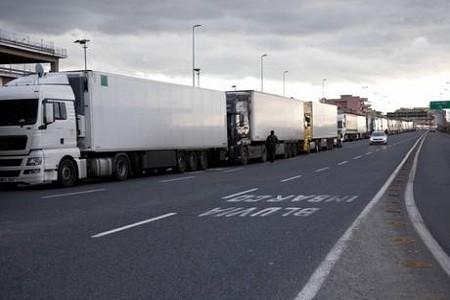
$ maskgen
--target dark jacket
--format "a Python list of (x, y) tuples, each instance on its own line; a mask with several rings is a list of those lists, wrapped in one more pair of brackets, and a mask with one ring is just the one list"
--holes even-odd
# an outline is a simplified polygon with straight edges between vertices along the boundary
[(269, 135), (266, 140), (266, 146), (268, 150), (275, 150), (276, 148), (277, 142), (278, 144), (278, 139), (276, 135)]

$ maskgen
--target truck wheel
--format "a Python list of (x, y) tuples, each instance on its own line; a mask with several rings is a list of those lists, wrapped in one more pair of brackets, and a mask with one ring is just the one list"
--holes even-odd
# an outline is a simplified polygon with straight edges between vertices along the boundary
[(248, 164), (249, 158), (249, 152), (247, 147), (241, 147), (240, 152), (240, 161), (239, 161), (241, 165), (245, 165)]
[(285, 144), (284, 158), (286, 159), (291, 157), (291, 146), (288, 142), (287, 144)]
[(197, 169), (198, 164), (198, 160), (196, 152), (192, 152), (194, 151), (188, 153), (188, 166), (190, 171), (196, 171)]
[(114, 162), (113, 167), (114, 165), (113, 174), (114, 178), (119, 181), (123, 181), (128, 179), (130, 172), (130, 165), (128, 157), (126, 154), (120, 154), (115, 157), (113, 161)]
[(177, 157), (177, 172), (180, 173), (184, 173), (186, 170), (187, 166), (185, 153), (183, 152), (178, 152)]
[(314, 152), (318, 153), (320, 151), (320, 147), (319, 142), (315, 141), (315, 143)]
[(200, 170), (204, 170), (208, 168), (208, 156), (207, 152), (203, 151), (202, 150), (199, 154), (198, 159), (198, 166)]
[(265, 146), (264, 145), (261, 153), (261, 159), (260, 157), (261, 162), (266, 162), (267, 160), (267, 150)]
[(76, 184), (78, 178), (77, 171), (77, 167), (73, 160), (69, 159), (66, 158), (61, 161), (59, 165), (58, 172), (58, 184), (63, 187), (68, 187), (72, 186)]

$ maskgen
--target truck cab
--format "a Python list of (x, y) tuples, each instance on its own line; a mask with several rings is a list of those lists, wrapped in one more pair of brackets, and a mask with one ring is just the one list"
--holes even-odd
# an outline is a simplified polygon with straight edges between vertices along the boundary
[(74, 107), (74, 94), (66, 75), (58, 73), (51, 73), (46, 75), (38, 74), (20, 78), (10, 82), (4, 87), (0, 88), (0, 184), (38, 184), (58, 181), (72, 181), (78, 178), (66, 178), (74, 175), (78, 176), (83, 175), (80, 171), (80, 151), (77, 147), (77, 136), (76, 119)]

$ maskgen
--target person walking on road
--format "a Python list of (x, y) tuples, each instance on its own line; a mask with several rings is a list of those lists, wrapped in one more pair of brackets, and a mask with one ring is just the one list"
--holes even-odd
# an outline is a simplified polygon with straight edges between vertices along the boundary
[(273, 163), (275, 159), (276, 151), (276, 147), (278, 143), (278, 139), (274, 132), (274, 130), (272, 130), (266, 140), (266, 149), (268, 158), (271, 163)]

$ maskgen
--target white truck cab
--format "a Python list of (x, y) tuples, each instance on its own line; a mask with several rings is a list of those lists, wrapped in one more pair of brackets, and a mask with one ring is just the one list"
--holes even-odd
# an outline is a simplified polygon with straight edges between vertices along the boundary
[(0, 184), (10, 183), (19, 184), (37, 184), (58, 181), (63, 185), (71, 185), (85, 173), (80, 162), (80, 151), (77, 145), (77, 137), (76, 118), (74, 108), (74, 93), (65, 74), (51, 73), (44, 75), (42, 73), (13, 80), (4, 87), (0, 88)]

